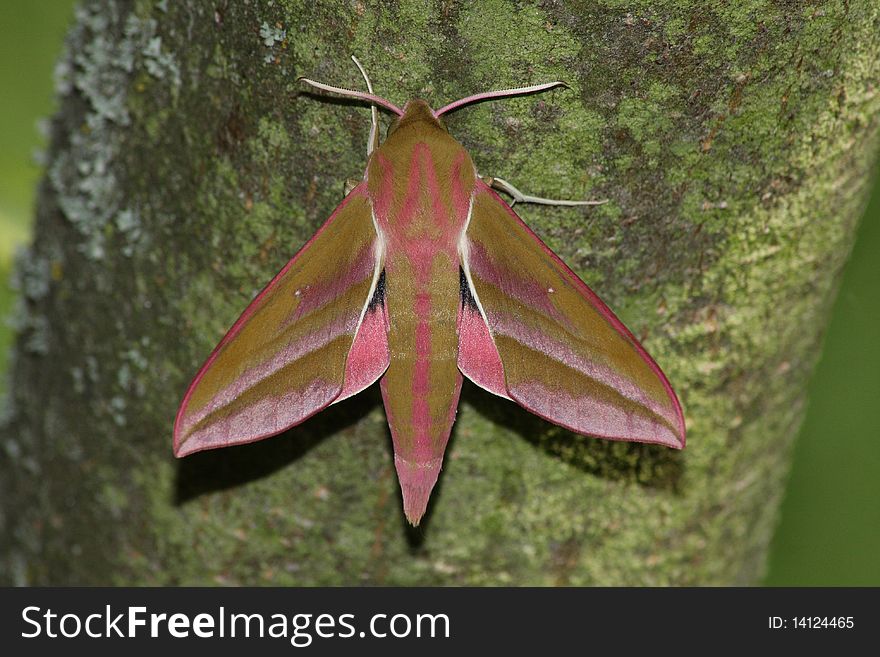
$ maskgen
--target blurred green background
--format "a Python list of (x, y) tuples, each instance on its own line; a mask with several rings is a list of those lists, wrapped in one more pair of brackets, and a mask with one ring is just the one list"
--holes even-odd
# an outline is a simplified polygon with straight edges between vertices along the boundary
[[(880, 358), (880, 266), (880, 186), (875, 182), (871, 201), (862, 223), (853, 255), (847, 267), (822, 357), (810, 385), (810, 406), (795, 452), (793, 468), (780, 522), (771, 551), (766, 585), (880, 585)], [(0, 315), (7, 315), (15, 300), (8, 283), (14, 249), (27, 240), (35, 189), (42, 171), (34, 162), (34, 150), (45, 146), (36, 122), (54, 111), (52, 72), (74, 4), (73, 0), (42, 2), (0, 0), (0, 89), (4, 90), (0, 111)], [(12, 335), (5, 323), (0, 328), (0, 372), (5, 370)]]

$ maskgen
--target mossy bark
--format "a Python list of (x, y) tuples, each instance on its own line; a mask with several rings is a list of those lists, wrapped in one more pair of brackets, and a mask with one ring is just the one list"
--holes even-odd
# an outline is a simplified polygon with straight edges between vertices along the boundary
[[(874, 0), (730, 3), (720, 8), (701, 1), (507, 2), (164, 2), (99, 0), (80, 8), (58, 76), (62, 107), (55, 119), (46, 180), (41, 187), (34, 245), (17, 266), (23, 302), (2, 442), (2, 580), (38, 584), (747, 584), (759, 581), (821, 336), (865, 197), (877, 134), (880, 10)], [(685, 452), (575, 437), (467, 384), (443, 472), (424, 523), (415, 531), (404, 522), (385, 420), (375, 388), (332, 408), (278, 438), (176, 460), (170, 455), (171, 425), (178, 401), (196, 368), (249, 300), (325, 219), (341, 197), (343, 180), (362, 173), (369, 114), (361, 104), (302, 94), (297, 75), (361, 88), (350, 54), (358, 54), (379, 93), (399, 103), (418, 95), (437, 105), (474, 92), (563, 78), (573, 89), (475, 106), (449, 116), (448, 128), (470, 151), (479, 169), (541, 196), (610, 198), (608, 205), (587, 209), (522, 207), (522, 217), (613, 307), (656, 357), (683, 398), (690, 439)]]

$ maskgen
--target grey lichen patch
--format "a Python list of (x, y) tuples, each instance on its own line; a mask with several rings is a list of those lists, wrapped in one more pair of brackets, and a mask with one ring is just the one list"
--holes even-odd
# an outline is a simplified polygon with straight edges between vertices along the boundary
[[(160, 80), (167, 78), (175, 90), (181, 85), (181, 79), (179, 65), (172, 54), (162, 49), (162, 36), (152, 36), (141, 51), (144, 58), (144, 64), (148, 73)], [(155, 30), (155, 21), (150, 21), (149, 26)], [(141, 25), (139, 29), (145, 33), (149, 33), (150, 29), (144, 30)]]
[(44, 298), (49, 292), (51, 277), (51, 265), (47, 259), (35, 257), (26, 249), (21, 248), (15, 254), (15, 265), (11, 282), (12, 287), (30, 301), (38, 301)]
[(124, 397), (118, 395), (113, 397), (109, 401), (109, 407), (111, 416), (116, 425), (123, 427), (127, 424), (126, 412), (127, 402), (125, 397)]
[[(282, 63), (282, 57), (289, 44), (287, 37), (287, 31), (280, 20), (275, 20), (271, 25), (269, 21), (263, 20), (259, 29), (259, 36), (262, 42), (265, 52), (263, 59), (264, 64), (278, 65)], [(270, 2), (265, 8), (272, 11), (274, 3)], [(281, 67), (281, 71), (286, 73), (287, 67)]]
[(35, 311), (35, 306), (49, 294), (51, 282), (51, 262), (46, 258), (35, 256), (29, 249), (20, 248), (16, 251), (13, 273), (10, 283), (13, 290), (17, 291), (19, 295), (9, 316), (3, 318), (22, 339), (22, 346), (29, 354), (44, 355), (49, 352), (49, 324), (47, 318)]
[[(161, 50), (161, 36), (156, 36), (157, 22), (152, 18), (141, 19), (134, 15), (124, 16), (119, 6), (111, 2), (95, 2), (77, 7), (75, 28), (69, 37), (70, 44), (84, 44), (81, 48), (71, 48), (56, 68), (56, 87), (62, 98), (78, 93), (88, 105), (80, 126), (71, 127), (69, 147), (57, 154), (48, 172), (61, 211), (84, 238), (78, 247), (89, 259), (104, 259), (107, 239), (112, 233), (113, 222), (130, 237), (137, 238), (136, 209), (126, 207), (122, 181), (118, 180), (117, 161), (120, 156), (125, 129), (132, 122), (127, 104), (131, 77), (137, 65), (142, 64), (153, 75), (161, 79), (167, 76), (172, 87), (180, 86), (180, 71), (172, 57)], [(110, 36), (117, 31), (123, 32), (121, 39)]]
[(138, 210), (125, 208), (116, 215), (115, 220), (116, 227), (125, 238), (126, 242), (122, 248), (122, 252), (127, 256), (132, 256), (137, 245), (141, 244), (144, 234)]
[(268, 48), (272, 48), (278, 43), (282, 42), (286, 37), (286, 31), (279, 26), (270, 26), (269, 23), (264, 21), (260, 27), (259, 34), (264, 46)]

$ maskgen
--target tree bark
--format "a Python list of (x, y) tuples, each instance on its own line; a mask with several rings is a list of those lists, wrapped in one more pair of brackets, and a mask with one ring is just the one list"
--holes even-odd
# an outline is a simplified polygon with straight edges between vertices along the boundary
[[(95, 0), (79, 9), (59, 71), (60, 111), (55, 118), (46, 178), (41, 187), (34, 245), (16, 266), (23, 303), (2, 438), (1, 579), (28, 584), (750, 584), (759, 582), (805, 400), (805, 388), (863, 204), (877, 139), (880, 13), (875, 1), (752, 3), (713, 8), (702, 2), (300, 2), (138, 2)], [(474, 92), (563, 79), (572, 89), (479, 105), (449, 115), (448, 129), (469, 149), (481, 173), (504, 177), (531, 194), (567, 198), (610, 198), (609, 204), (589, 209), (517, 207), (526, 222), (610, 304), (661, 364), (682, 398), (690, 433), (685, 452), (574, 436), (466, 383), (441, 480), (420, 528), (406, 526), (392, 464), (388, 430), (375, 386), (274, 439), (174, 460), (170, 425), (191, 375), (249, 301), (324, 220), (341, 198), (344, 179), (362, 174), (370, 113), (359, 103), (304, 94), (297, 75), (362, 89), (352, 52), (364, 62), (377, 92), (397, 103), (423, 96), (435, 107)]]

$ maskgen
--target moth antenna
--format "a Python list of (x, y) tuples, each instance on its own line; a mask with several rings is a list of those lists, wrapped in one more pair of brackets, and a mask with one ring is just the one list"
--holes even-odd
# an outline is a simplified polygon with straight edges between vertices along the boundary
[(403, 116), (403, 111), (391, 102), (385, 99), (372, 94), (334, 86), (318, 82), (305, 77), (300, 77), (296, 79), (315, 88), (347, 97), (355, 98), (368, 101), (374, 104), (379, 105), (391, 111), (399, 116)]
[[(374, 149), (378, 147), (378, 112), (376, 106), (371, 104), (371, 127), (368, 140), (367, 155), (369, 156)], [(351, 58), (361, 73), (365, 81), (369, 93), (373, 95), (373, 88), (370, 80), (365, 70), (356, 57), (352, 54)]]
[(560, 206), (590, 206), (601, 205), (607, 203), (609, 199), (595, 200), (578, 200), (552, 199), (525, 194), (507, 181), (497, 177), (483, 177), (483, 181), (492, 188), (497, 189), (506, 193), (511, 196), (512, 202), (509, 204), (512, 208), (517, 202), (524, 203), (549, 205)]
[(540, 92), (561, 86), (566, 88), (570, 88), (567, 83), (560, 81), (556, 81), (547, 83), (525, 87), (500, 90), (480, 93), (463, 98), (447, 105), (435, 112), (435, 117), (439, 117), (465, 105), (490, 99), (532, 94)]

